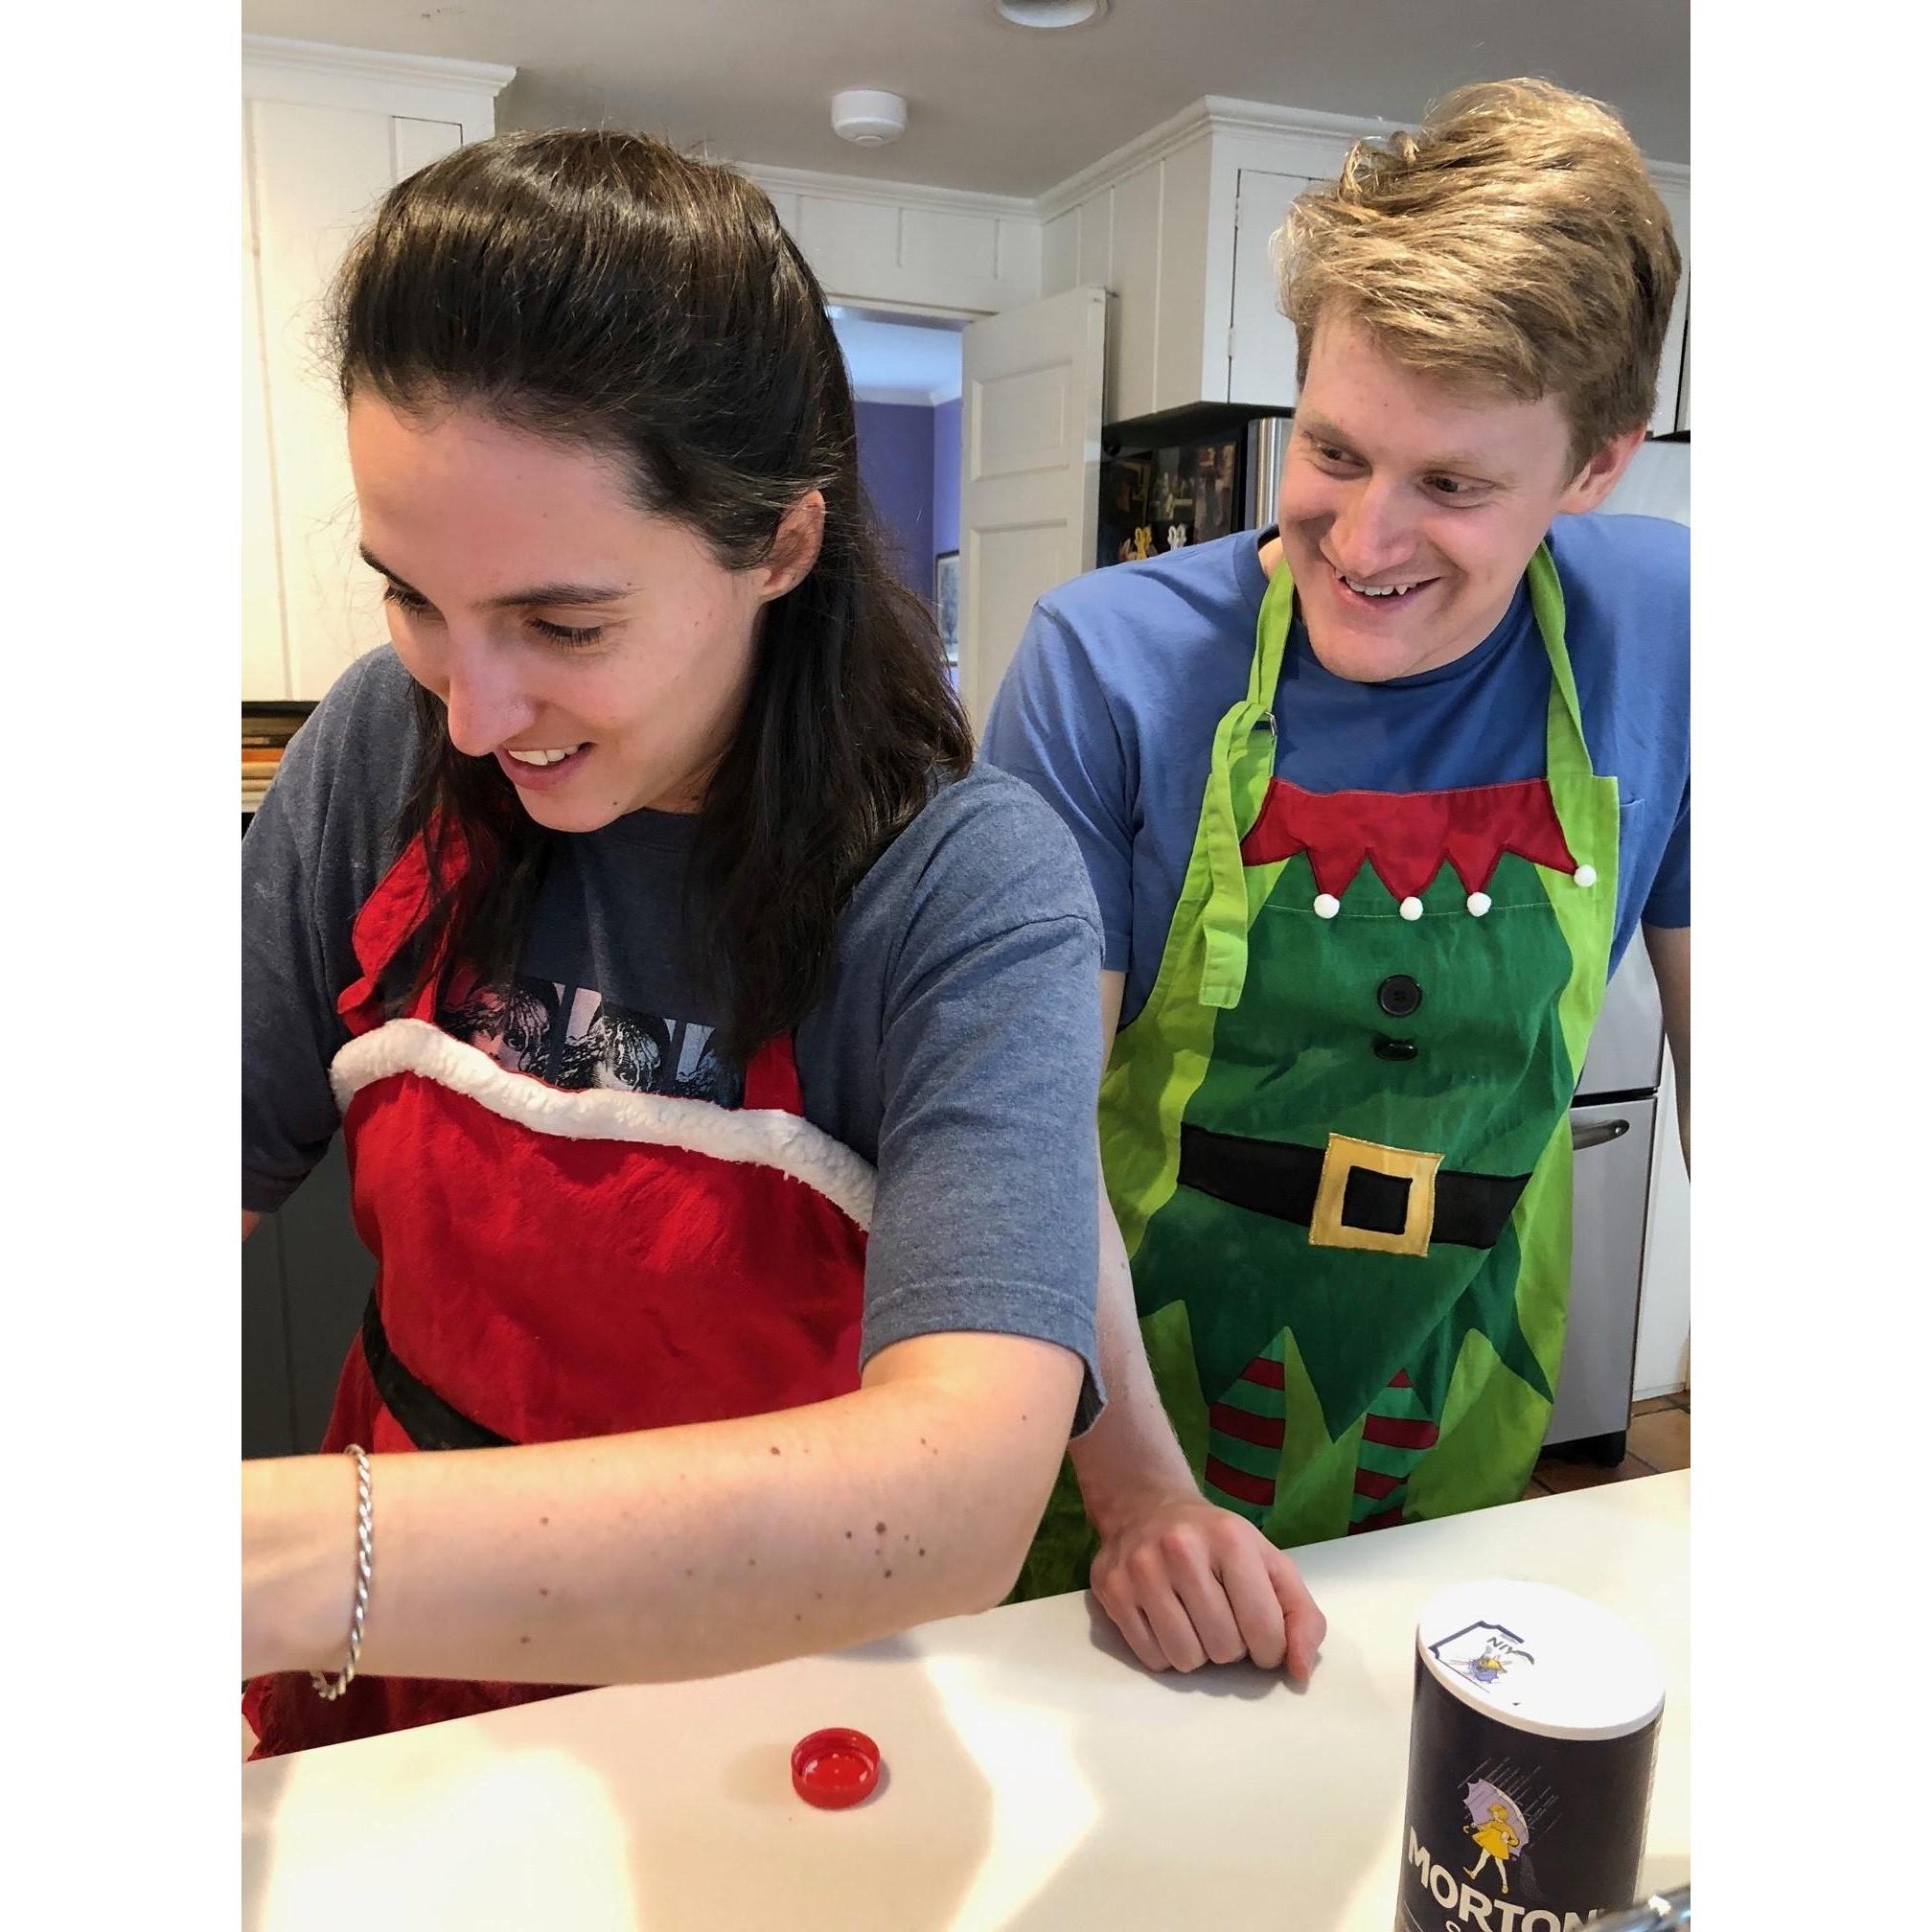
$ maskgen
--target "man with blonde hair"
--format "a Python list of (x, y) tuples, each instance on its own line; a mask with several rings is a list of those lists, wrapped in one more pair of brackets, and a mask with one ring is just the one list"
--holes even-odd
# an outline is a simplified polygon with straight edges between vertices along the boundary
[(1274, 527), (1084, 576), (1041, 600), (990, 719), (985, 755), (1038, 787), (1082, 843), (1107, 934), (1102, 1005), (1115, 1036), (1099, 1106), (1106, 1189), (1101, 1294), (1109, 1415), (1079, 1444), (1034, 1552), (1029, 1589), (1094, 1588), (1143, 1662), (1184, 1668), (1246, 1655), (1305, 1674), (1323, 1625), (1283, 1550), (1326, 1537), (1515, 1500), (1525, 1489), (1552, 1414), (1570, 1291), (1570, 1104), (1607, 979), (1641, 922), (1657, 972), (1682, 1096), (1689, 1096), (1689, 532), (1651, 518), (1596, 516), (1645, 433), (1680, 256), (1639, 153), (1609, 110), (1544, 81), (1465, 88), (1412, 133), (1353, 148), (1338, 180), (1299, 199), (1277, 242), (1301, 381)]

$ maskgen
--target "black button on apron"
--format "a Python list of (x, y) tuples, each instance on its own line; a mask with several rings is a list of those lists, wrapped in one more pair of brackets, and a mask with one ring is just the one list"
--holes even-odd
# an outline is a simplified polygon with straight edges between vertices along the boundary
[(1404, 1062), (1414, 1060), (1417, 1055), (1419, 1049), (1414, 1041), (1385, 1037), (1376, 1041), (1373, 1050), (1377, 1058), (1392, 1062)]
[(1378, 986), (1376, 998), (1381, 1010), (1391, 1018), (1405, 1019), (1414, 1014), (1422, 1002), (1422, 990), (1412, 977), (1397, 974), (1387, 978)]

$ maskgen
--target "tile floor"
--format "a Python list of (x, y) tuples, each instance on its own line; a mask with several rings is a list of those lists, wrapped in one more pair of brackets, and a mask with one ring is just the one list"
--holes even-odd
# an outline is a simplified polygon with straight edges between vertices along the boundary
[(1628, 1480), (1690, 1467), (1690, 1394), (1688, 1389), (1676, 1394), (1636, 1403), (1626, 1439), (1627, 1452), (1622, 1463), (1607, 1469), (1582, 1460), (1573, 1460), (1561, 1449), (1546, 1452), (1539, 1461), (1525, 1498), (1560, 1493), (1603, 1483)]

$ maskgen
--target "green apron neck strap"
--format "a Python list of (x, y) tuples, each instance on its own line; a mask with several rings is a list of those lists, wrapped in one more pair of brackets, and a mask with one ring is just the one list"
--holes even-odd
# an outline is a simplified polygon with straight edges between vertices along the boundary
[(1552, 689), (1548, 717), (1548, 777), (1553, 792), (1570, 781), (1590, 778), (1593, 774), (1582, 726), (1579, 702), (1567, 646), (1565, 603), (1553, 558), (1547, 542), (1540, 545), (1529, 563), (1528, 574), (1532, 610), (1552, 669)]
[(1205, 862), (1205, 899), (1198, 921), (1204, 950), (1199, 999), (1203, 1005), (1231, 1010), (1241, 1000), (1248, 961), (1248, 894), (1240, 849), (1243, 837), (1258, 815), (1273, 770), (1276, 742), (1272, 705), (1293, 614), (1295, 586), (1284, 557), (1269, 580), (1259, 614), (1247, 696), (1225, 715), (1216, 729), (1200, 826), (1199, 852)]

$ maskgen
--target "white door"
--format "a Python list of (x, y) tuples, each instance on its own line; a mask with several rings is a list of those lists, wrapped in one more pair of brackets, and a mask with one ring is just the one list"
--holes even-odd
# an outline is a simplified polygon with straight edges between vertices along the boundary
[(976, 729), (980, 729), (1038, 596), (1093, 566), (1096, 544), (1106, 293), (1098, 288), (1083, 288), (971, 324), (962, 334), (959, 667), (961, 696)]

